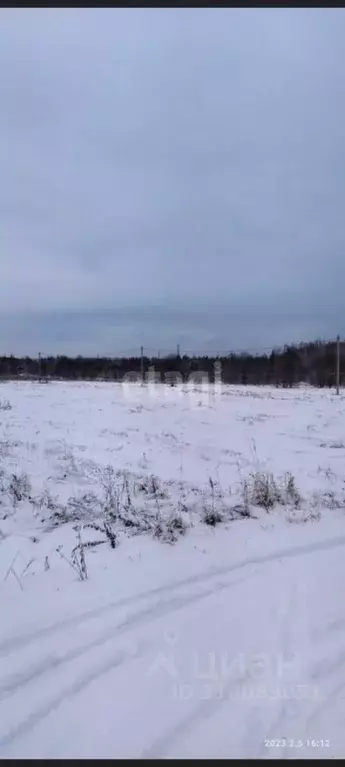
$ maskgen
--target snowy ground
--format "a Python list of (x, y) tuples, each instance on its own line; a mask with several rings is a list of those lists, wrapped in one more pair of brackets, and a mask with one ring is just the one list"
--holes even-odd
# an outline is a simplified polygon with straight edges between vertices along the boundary
[[(291, 391), (266, 388), (227, 387), (212, 393), (205, 389), (152, 388), (114, 384), (52, 383), (48, 385), (10, 382), (0, 386), (0, 757), (274, 757), (291, 758), (340, 757), (345, 755), (345, 505), (344, 465), (345, 451), (345, 397), (307, 388)], [(253, 503), (255, 476), (271, 475), (279, 494), (269, 511)], [(72, 550), (77, 544), (76, 522), (82, 523), (82, 542), (97, 541), (99, 545), (84, 549), (88, 578), (82, 582), (73, 568)], [(115, 550), (105, 532), (104, 522), (116, 537)], [(204, 523), (214, 517), (219, 523), (214, 527)], [(292, 475), (294, 493), (286, 492)]]

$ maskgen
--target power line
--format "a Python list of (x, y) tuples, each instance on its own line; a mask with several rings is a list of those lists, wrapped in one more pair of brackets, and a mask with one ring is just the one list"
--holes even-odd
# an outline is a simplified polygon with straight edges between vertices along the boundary
[[(150, 357), (158, 359), (164, 355), (179, 356), (212, 357), (222, 356), (228, 357), (234, 354), (246, 354), (273, 351), (281, 352), (286, 348), (292, 348), (298, 352), (302, 346), (301, 351), (305, 350), (309, 346), (318, 345), (318, 341), (307, 341), (303, 342), (255, 346), (229, 347), (225, 349), (201, 349), (181, 348), (179, 343), (176, 347), (160, 347), (157, 351), (157, 347), (152, 347), (138, 346), (107, 353), (95, 354), (90, 353), (86, 354), (68, 354), (40, 352), (38, 355), (38, 362), (51, 358), (56, 359), (60, 357), (69, 357), (74, 359), (80, 357), (83, 359), (93, 359), (97, 357), (111, 360), (132, 358), (145, 358)], [(323, 339), (319, 342), (321, 347), (332, 344), (339, 345), (339, 357), (341, 340), (339, 336), (337, 339)], [(12, 355), (19, 359), (31, 358), (29, 355)], [(11, 355), (4, 355), (6, 357)]]

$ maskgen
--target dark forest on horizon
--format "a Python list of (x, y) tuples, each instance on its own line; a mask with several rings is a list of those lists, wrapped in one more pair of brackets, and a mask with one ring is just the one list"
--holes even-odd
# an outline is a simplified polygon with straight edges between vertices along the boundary
[[(207, 381), (213, 382), (215, 375), (215, 362), (221, 363), (221, 379), (225, 384), (272, 385), (290, 387), (304, 382), (317, 387), (333, 387), (336, 383), (336, 342), (315, 341), (296, 345), (288, 345), (265, 354), (237, 353), (230, 353), (226, 356), (192, 356), (173, 354), (161, 358), (144, 356), (122, 357), (81, 356), (71, 357), (63, 355), (34, 358), (30, 357), (4, 356), (0, 359), (0, 378), (29, 378), (76, 380), (92, 380), (121, 381), (126, 375), (126, 380), (150, 380), (154, 374), (154, 380), (172, 384), (190, 380), (201, 381), (203, 373)], [(345, 349), (340, 343), (340, 383), (342, 383), (341, 373), (345, 359)]]

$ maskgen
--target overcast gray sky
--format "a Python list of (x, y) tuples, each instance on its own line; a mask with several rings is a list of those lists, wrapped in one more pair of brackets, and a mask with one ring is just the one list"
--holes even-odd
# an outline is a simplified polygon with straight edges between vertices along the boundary
[(220, 351), (242, 347), (256, 347), (345, 333), (345, 9), (203, 9), (0, 9), (0, 351), (18, 353), (114, 353), (136, 350), (142, 343), (148, 350), (172, 350), (180, 342), (182, 351)]

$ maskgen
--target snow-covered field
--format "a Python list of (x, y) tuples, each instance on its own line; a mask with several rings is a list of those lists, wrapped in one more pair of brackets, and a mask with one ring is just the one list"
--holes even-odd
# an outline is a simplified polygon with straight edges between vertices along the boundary
[[(0, 757), (277, 757), (291, 758), (340, 757), (345, 755), (345, 422), (345, 397), (303, 387), (295, 390), (241, 387), (203, 388), (153, 387), (104, 383), (10, 383), (0, 385)], [(80, 580), (83, 551), (88, 578)]]

